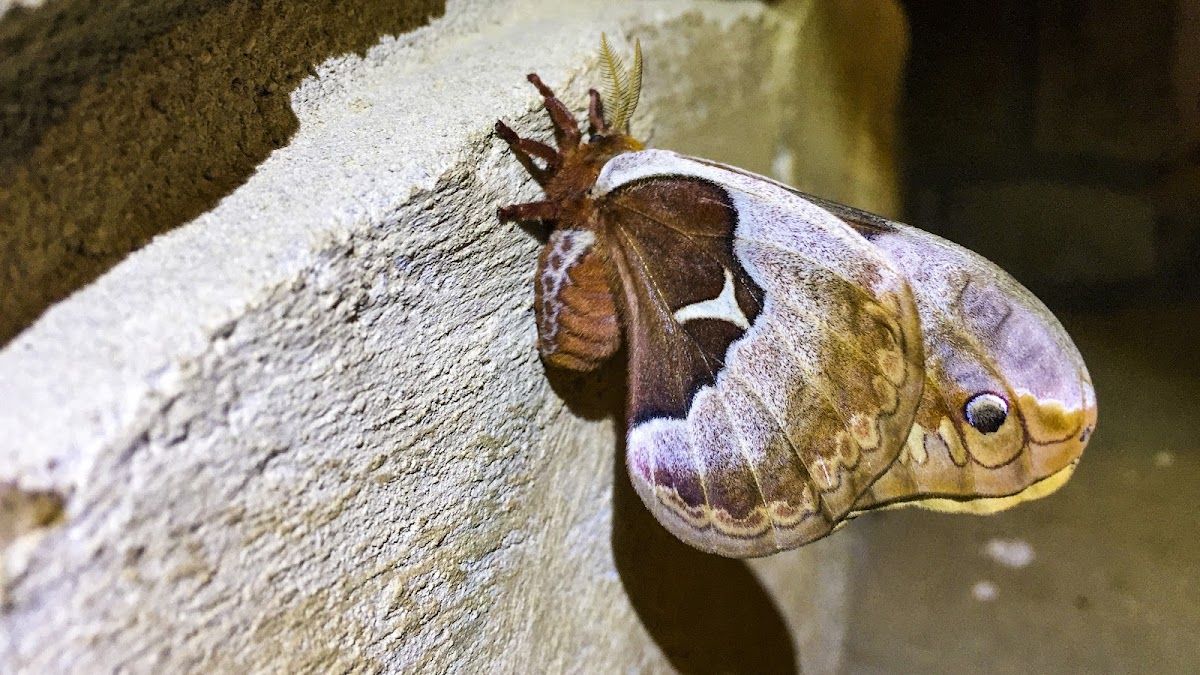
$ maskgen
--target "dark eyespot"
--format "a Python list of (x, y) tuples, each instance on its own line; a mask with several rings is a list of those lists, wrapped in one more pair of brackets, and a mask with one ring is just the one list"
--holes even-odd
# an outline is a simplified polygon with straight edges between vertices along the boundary
[(587, 143), (592, 144), (599, 142), (603, 137), (598, 134), (593, 134), (589, 138)]
[(982, 393), (973, 397), (966, 403), (964, 411), (968, 423), (977, 430), (986, 434), (995, 432), (1002, 426), (1008, 416), (1008, 403), (1001, 397), (992, 393)]

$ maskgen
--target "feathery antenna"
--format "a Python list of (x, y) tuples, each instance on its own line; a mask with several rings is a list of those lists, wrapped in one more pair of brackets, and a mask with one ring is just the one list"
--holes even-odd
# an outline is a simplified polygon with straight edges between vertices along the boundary
[(626, 131), (630, 119), (639, 102), (642, 82), (642, 57), (639, 39), (635, 41), (634, 63), (632, 70), (627, 70), (620, 56), (611, 49), (606, 35), (602, 33), (601, 44), (601, 56), (605, 73), (606, 85), (605, 107), (610, 111), (612, 116), (608, 126), (617, 131)]
[(640, 39), (635, 39), (635, 48), (634, 63), (627, 92), (625, 115), (625, 123), (627, 124), (632, 117), (639, 103), (642, 84), (642, 55), (640, 45)]

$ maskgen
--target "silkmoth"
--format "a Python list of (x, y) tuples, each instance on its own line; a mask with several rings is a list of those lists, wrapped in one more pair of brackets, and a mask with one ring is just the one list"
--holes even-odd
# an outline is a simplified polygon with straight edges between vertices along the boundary
[(586, 139), (572, 113), (536, 75), (527, 76), (543, 97), (558, 147), (522, 137), (500, 121), (495, 130), (545, 193), (545, 200), (500, 207), (502, 221), (540, 221), (553, 226), (537, 263), (535, 306), (539, 353), (549, 366), (584, 371), (595, 369), (625, 344), (628, 353), (627, 470), (642, 501), (667, 530), (701, 550), (732, 557), (760, 556), (812, 543), (864, 511), (910, 504), (943, 511), (990, 513), (1048, 494), (1064, 484), (1075, 468), (1097, 420), (1095, 393), (1083, 359), (1063, 328), (1041, 302), (1006, 273), (979, 255), (918, 229), (798, 191), (777, 181), (720, 163), (645, 147), (627, 132), (640, 93), (642, 66), (640, 43), (629, 70), (602, 39), (602, 61), (609, 83), (608, 105), (591, 89)]

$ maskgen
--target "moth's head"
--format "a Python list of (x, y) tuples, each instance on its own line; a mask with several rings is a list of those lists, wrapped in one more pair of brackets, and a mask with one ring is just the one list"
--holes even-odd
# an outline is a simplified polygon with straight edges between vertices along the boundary
[(631, 136), (621, 133), (609, 133), (605, 134), (592, 134), (580, 150), (583, 157), (583, 161), (591, 165), (602, 166), (610, 159), (623, 153), (639, 151), (646, 148), (643, 144)]
[(639, 102), (642, 79), (642, 60), (640, 42), (635, 42), (633, 67), (626, 68), (621, 59), (609, 46), (606, 36), (602, 36), (600, 57), (607, 84), (604, 98), (596, 89), (590, 90), (587, 134), (581, 133), (575, 117), (535, 73), (527, 78), (541, 93), (553, 125), (557, 148), (535, 140), (521, 138), (503, 122), (497, 122), (496, 131), (509, 145), (518, 160), (546, 193), (545, 201), (500, 208), (499, 213), (501, 220), (532, 221), (556, 221), (560, 225), (585, 228), (591, 220), (590, 191), (605, 164), (615, 156), (644, 149), (643, 144), (629, 135), (629, 122)]
[(564, 156), (564, 165), (581, 165), (598, 174), (600, 168), (612, 158), (623, 153), (639, 151), (646, 148), (643, 144), (628, 134), (630, 122), (639, 102), (642, 83), (642, 55), (639, 41), (635, 41), (633, 66), (627, 68), (621, 58), (610, 46), (606, 35), (602, 34), (600, 54), (601, 67), (605, 80), (604, 94), (594, 89), (589, 90), (588, 130), (586, 136), (575, 152), (560, 149)]

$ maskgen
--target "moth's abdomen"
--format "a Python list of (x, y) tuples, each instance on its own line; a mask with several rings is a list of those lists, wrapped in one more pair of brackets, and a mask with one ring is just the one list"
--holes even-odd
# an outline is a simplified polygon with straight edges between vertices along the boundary
[(539, 335), (539, 350), (546, 362), (554, 366), (582, 371), (594, 370), (620, 346), (620, 335), (615, 306), (601, 252), (596, 248), (596, 236), (588, 230), (568, 229), (553, 232), (541, 253), (535, 285), (535, 310)]

